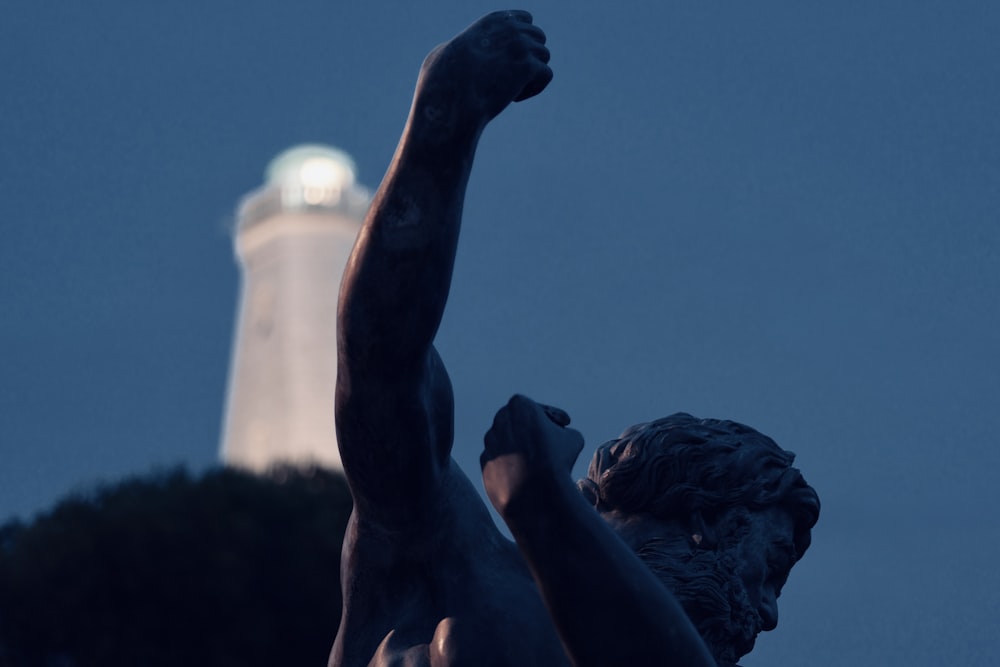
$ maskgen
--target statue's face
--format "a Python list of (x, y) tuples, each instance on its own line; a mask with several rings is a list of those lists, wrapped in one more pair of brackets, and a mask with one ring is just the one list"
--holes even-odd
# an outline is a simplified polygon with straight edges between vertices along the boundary
[(792, 567), (798, 558), (794, 544), (794, 524), (792, 516), (781, 508), (774, 507), (766, 510), (752, 513), (750, 531), (741, 542), (739, 551), (741, 567), (740, 576), (745, 588), (749, 602), (760, 616), (761, 630), (768, 631), (776, 627), (778, 619), (777, 599)]
[[(717, 549), (691, 549), (704, 538), (678, 523), (641, 515), (626, 515), (619, 512), (606, 512), (603, 516), (620, 537), (678, 594), (679, 600), (718, 659), (726, 658), (732, 662), (752, 650), (758, 632), (775, 629), (778, 618), (777, 599), (796, 557), (793, 539), (794, 524), (791, 515), (779, 507), (751, 513), (746, 533), (738, 543)], [(715, 594), (699, 595), (703, 585), (710, 586), (714, 582), (730, 582)], [(717, 595), (726, 590), (726, 608), (717, 608)]]

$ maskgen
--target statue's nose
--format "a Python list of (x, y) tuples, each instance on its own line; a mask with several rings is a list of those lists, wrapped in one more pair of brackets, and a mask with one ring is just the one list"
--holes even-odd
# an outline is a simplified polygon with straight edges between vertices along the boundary
[(765, 587), (762, 594), (758, 610), (761, 618), (762, 626), (762, 631), (770, 631), (776, 628), (778, 620), (778, 608), (776, 595), (771, 587)]

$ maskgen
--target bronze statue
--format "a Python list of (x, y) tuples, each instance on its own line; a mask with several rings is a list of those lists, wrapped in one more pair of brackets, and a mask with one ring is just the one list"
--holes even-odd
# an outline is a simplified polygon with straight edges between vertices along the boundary
[(564, 411), (516, 395), (498, 413), (486, 437), (481, 469), (487, 494), (517, 542), (503, 537), (471, 483), (450, 456), (453, 440), (453, 394), (445, 366), (432, 344), (448, 295), (466, 186), (480, 133), (509, 103), (538, 95), (552, 78), (544, 34), (525, 11), (490, 14), (429, 54), (422, 67), (408, 121), (393, 160), (372, 205), (345, 274), (340, 300), (339, 371), (336, 406), (341, 455), (356, 505), (345, 536), (342, 570), (343, 616), (329, 665), (504, 665), (685, 666), (731, 665), (752, 648), (756, 634), (777, 625), (776, 599), (792, 566), (805, 550), (820, 507), (817, 496), (791, 464), (794, 456), (752, 429), (731, 422), (698, 419), (682, 414), (634, 427), (597, 450), (587, 479), (574, 486), (569, 474), (584, 442)]

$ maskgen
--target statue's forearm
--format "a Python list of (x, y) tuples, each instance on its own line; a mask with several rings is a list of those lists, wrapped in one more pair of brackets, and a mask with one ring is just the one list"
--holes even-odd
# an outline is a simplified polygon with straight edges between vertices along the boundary
[(508, 11), (488, 15), (430, 54), (422, 66), (407, 124), (390, 168), (374, 200), (344, 278), (341, 307), (346, 326), (342, 327), (341, 343), (349, 354), (363, 353), (373, 346), (379, 351), (376, 361), (394, 364), (422, 361), (440, 322), (450, 284), (465, 191), (479, 137), (486, 124), (514, 100), (522, 100), (539, 93), (551, 78), (544, 35), (524, 12)]
[(481, 127), (467, 114), (462, 114), (457, 92), (448, 89), (447, 83), (423, 76), (418, 86), (407, 125), (389, 170), (377, 192), (344, 277), (341, 307), (345, 347), (354, 354), (369, 349), (384, 363), (398, 371), (400, 363), (422, 361), (434, 337), (446, 303), (454, 263), (465, 192)]
[(567, 477), (533, 483), (530, 493), (506, 510), (504, 517), (532, 571), (568, 655), (577, 667), (620, 664), (687, 667), (714, 666), (714, 661), (678, 602), (584, 500)]

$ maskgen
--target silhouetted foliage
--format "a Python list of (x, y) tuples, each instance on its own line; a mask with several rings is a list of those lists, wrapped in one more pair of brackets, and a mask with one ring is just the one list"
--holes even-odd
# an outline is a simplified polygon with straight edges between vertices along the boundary
[(282, 468), (265, 477), (229, 470), (215, 470), (195, 479), (183, 470), (128, 480), (89, 495), (68, 498), (29, 525), (11, 521), (0, 528), (0, 667), (148, 667), (186, 665), (230, 666), (325, 665), (340, 617), (339, 563), (342, 538), (352, 504), (344, 478), (327, 470)]

